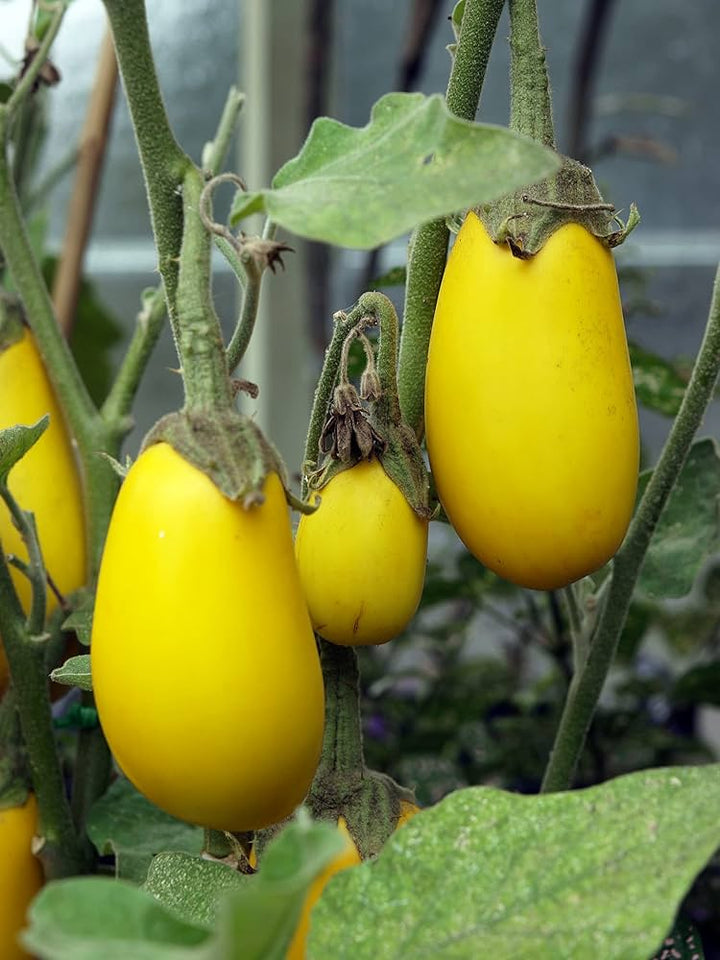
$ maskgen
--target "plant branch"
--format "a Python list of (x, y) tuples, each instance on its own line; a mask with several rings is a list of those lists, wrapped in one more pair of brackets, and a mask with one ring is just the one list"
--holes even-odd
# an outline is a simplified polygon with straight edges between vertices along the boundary
[(316, 776), (318, 781), (340, 774), (344, 784), (350, 790), (362, 780), (365, 767), (364, 763), (362, 729), (359, 704), (359, 674), (357, 654), (354, 648), (337, 645), (321, 639), (320, 643), (321, 659), (325, 689), (325, 725), (321, 757)]
[(74, 320), (86, 246), (92, 223), (115, 99), (117, 68), (111, 33), (108, 28), (102, 41), (96, 75), (80, 140), (74, 186), (68, 209), (66, 230), (61, 255), (54, 278), (52, 296), (58, 322), (64, 333), (68, 335)]
[(573, 677), (542, 786), (542, 792), (564, 790), (571, 786), (597, 704), (616, 651), (635, 585), (653, 533), (686, 459), (693, 439), (711, 399), (720, 368), (720, 267), (716, 275), (711, 306), (705, 334), (682, 404), (659, 459), (640, 501), (623, 544), (615, 557), (610, 581), (584, 667)]
[(112, 28), (115, 47), (143, 170), (158, 258), (159, 270), (163, 280), (170, 318), (173, 323), (177, 312), (178, 263), (183, 233), (183, 202), (180, 189), (186, 170), (193, 164), (177, 143), (169, 124), (159, 86), (150, 44), (144, 0), (104, 0)]
[(30, 636), (38, 636), (42, 633), (45, 622), (47, 602), (47, 584), (44, 564), (33, 514), (23, 510), (6, 485), (0, 483), (0, 497), (6, 504), (14, 525), (20, 534), (28, 552), (28, 563), (23, 571), (31, 584), (31, 605), (27, 625)]
[(239, 261), (243, 264), (245, 281), (243, 287), (242, 303), (238, 321), (227, 348), (227, 365), (230, 373), (234, 372), (245, 354), (256, 323), (263, 277), (265, 271), (252, 256), (243, 257)]
[(138, 314), (134, 333), (115, 380), (101, 410), (101, 415), (106, 423), (113, 425), (114, 429), (124, 434), (132, 428), (131, 411), (134, 398), (150, 357), (160, 335), (166, 313), (166, 306), (163, 288), (161, 286), (144, 292), (142, 308)]
[(319, 380), (315, 392), (304, 453), (302, 484), (301, 489), (303, 499), (308, 495), (308, 475), (316, 468), (319, 454), (319, 442), (326, 419), (339, 369), (345, 339), (356, 324), (365, 316), (365, 312), (358, 304), (347, 314), (339, 312), (334, 315), (334, 326), (331, 340), (327, 348)]
[(245, 95), (239, 91), (236, 87), (232, 86), (229, 90), (214, 139), (206, 145), (203, 154), (202, 163), (203, 171), (213, 178), (219, 174), (233, 138), (236, 122), (245, 101)]
[(0, 608), (0, 629), (17, 699), (22, 735), (27, 749), (33, 788), (38, 800), (43, 845), (39, 854), (48, 879), (79, 874), (88, 866), (85, 853), (74, 827), (65, 789), (64, 779), (55, 744), (45, 662), (45, 645), (30, 633), (3, 554), (0, 549), (0, 594), (3, 598)]
[[(424, 431), (423, 417), (425, 374), (432, 321), (445, 265), (449, 234), (444, 220), (436, 220), (420, 226), (415, 232), (410, 246), (399, 362), (398, 385), (399, 400), (403, 418), (421, 438)], [(466, 0), (458, 42), (446, 94), (448, 108), (456, 116), (471, 121), (475, 118), (493, 40), (505, 0)]]
[(31, 93), (38, 79), (41, 70), (47, 59), (50, 50), (59, 30), (67, 8), (67, 0), (57, 0), (57, 5), (47, 30), (38, 48), (33, 54), (30, 62), (5, 104), (5, 108), (10, 116), (14, 115), (27, 96)]
[(545, 53), (540, 39), (536, 0), (509, 0), (510, 17), (511, 83), (511, 101), (510, 128), (551, 148), (555, 146), (551, 103)]

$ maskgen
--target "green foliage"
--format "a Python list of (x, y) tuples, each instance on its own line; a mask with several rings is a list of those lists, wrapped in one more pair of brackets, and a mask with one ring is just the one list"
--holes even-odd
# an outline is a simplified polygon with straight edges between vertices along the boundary
[(101, 855), (115, 854), (116, 876), (143, 882), (154, 854), (167, 850), (182, 851), (199, 856), (203, 845), (203, 832), (201, 828), (184, 823), (159, 810), (143, 796), (124, 778), (118, 778), (110, 787), (102, 798), (95, 803), (90, 813), (87, 826), (89, 837)]
[(144, 891), (126, 882), (101, 878), (74, 879), (49, 885), (36, 900), (30, 912), (30, 929), (26, 936), (27, 945), (48, 960), (198, 960), (283, 960), (310, 883), (343, 848), (343, 841), (335, 827), (300, 816), (269, 845), (264, 855), (262, 872), (252, 877), (243, 877), (221, 864), (173, 853), (155, 858)]
[(482, 787), (457, 791), (435, 807), (419, 814), (392, 837), (377, 859), (333, 878), (313, 913), (307, 954), (311, 958), (404, 958), (433, 956), (473, 960), (478, 957), (588, 960), (648, 957), (671, 927), (680, 899), (720, 841), (720, 830), (714, 810), (720, 798), (720, 765), (694, 769), (672, 768), (633, 774), (587, 790), (525, 798)]
[[(720, 493), (720, 458), (715, 440), (705, 439), (694, 443), (657, 526), (643, 565), (637, 588), (649, 598), (682, 597), (689, 592), (703, 562), (718, 546), (718, 497)], [(639, 483), (639, 497), (650, 479), (650, 471), (641, 475)]]
[(559, 164), (555, 154), (540, 145), (500, 127), (470, 123), (451, 116), (441, 95), (392, 93), (381, 98), (373, 108), (369, 125), (357, 130), (325, 117), (315, 121), (300, 155), (287, 162), (274, 177), (272, 189), (237, 194), (232, 211), (233, 223), (253, 213), (264, 212), (274, 221), (298, 235), (343, 246), (368, 249), (381, 245), (427, 220), (488, 201), (551, 173)]
[(0, 430), (0, 484), (6, 485), (11, 469), (34, 445), (42, 435), (49, 425), (50, 416), (46, 415), (31, 426), (19, 425)]
[(90, 656), (86, 654), (72, 657), (65, 661), (62, 665), (51, 672), (50, 679), (57, 683), (69, 686), (76, 686), (81, 689), (88, 691), (92, 691), (92, 683), (90, 661)]

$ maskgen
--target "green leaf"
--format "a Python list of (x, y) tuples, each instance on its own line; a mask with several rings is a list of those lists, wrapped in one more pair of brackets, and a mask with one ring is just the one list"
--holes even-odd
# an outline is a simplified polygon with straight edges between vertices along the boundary
[(180, 921), (147, 893), (126, 882), (101, 877), (84, 877), (53, 882), (45, 886), (33, 903), (29, 912), (30, 928), (21, 937), (28, 948), (46, 960), (209, 960), (216, 956), (205, 929)]
[(407, 271), (405, 265), (393, 267), (380, 276), (372, 280), (371, 289), (396, 286), (405, 286)]
[(533, 141), (500, 127), (470, 123), (451, 116), (441, 95), (394, 93), (382, 97), (373, 107), (369, 125), (357, 130), (325, 117), (315, 121), (300, 154), (285, 164), (274, 177), (272, 189), (236, 194), (232, 212), (233, 223), (255, 212), (265, 212), (271, 219), (296, 234), (342, 246), (368, 249), (381, 245), (425, 221), (492, 200), (552, 173), (558, 166), (557, 155)]
[[(683, 597), (691, 590), (697, 574), (704, 561), (718, 546), (718, 497), (720, 493), (720, 458), (715, 441), (708, 438), (696, 442), (692, 447), (675, 486), (660, 518), (645, 558), (638, 582), (639, 590), (652, 599)], [(638, 498), (647, 484), (651, 472), (647, 471), (640, 476)]]
[(672, 364), (663, 358), (632, 343), (628, 344), (636, 394), (639, 403), (648, 408), (673, 418), (679, 410), (687, 384)]
[(175, 915), (199, 927), (212, 930), (216, 923), (221, 899), (230, 891), (237, 889), (252, 881), (253, 877), (242, 874), (222, 863), (202, 859), (183, 853), (169, 852), (160, 854), (153, 858), (145, 884), (146, 889)]
[(82, 591), (78, 604), (63, 622), (62, 627), (63, 631), (74, 631), (79, 642), (86, 647), (90, 647), (94, 607), (94, 594), (89, 591)]
[(83, 690), (92, 691), (92, 685), (90, 659), (90, 655), (79, 655), (68, 658), (62, 665), (51, 672), (50, 679), (58, 683), (69, 686), (75, 686)]
[[(263, 857), (261, 870), (240, 890), (230, 895), (223, 905), (218, 943), (223, 960), (284, 960), (288, 946), (296, 927), (307, 891), (312, 881), (343, 848), (344, 841), (336, 828), (326, 823), (315, 823), (301, 812), (296, 821), (286, 827), (267, 849)], [(336, 957), (332, 949), (325, 958)]]
[(648, 958), (671, 926), (680, 900), (720, 842), (717, 806), (720, 801), (720, 765), (660, 769), (635, 773), (586, 790), (538, 796), (521, 796), (479, 786), (455, 792), (436, 806), (421, 812), (392, 836), (376, 860), (333, 876), (313, 912), (308, 947), (308, 960), (354, 960), (425, 957), (512, 960), (623, 960)]
[(677, 920), (669, 934), (664, 939), (662, 945), (649, 960), (704, 960), (705, 955), (703, 949), (701, 939), (698, 932), (692, 923), (685, 917), (681, 916)]
[(145, 879), (153, 855), (167, 850), (180, 851), (197, 855), (203, 851), (203, 828), (187, 824), (172, 817), (152, 804), (124, 778), (118, 778), (103, 796), (92, 807), (87, 826), (88, 836), (101, 855), (114, 853), (117, 859), (116, 874), (142, 884)]
[(32, 447), (44, 432), (49, 424), (49, 417), (47, 414), (31, 426), (19, 425), (0, 430), (0, 484), (6, 485), (9, 473), (12, 468)]
[(695, 704), (702, 703), (720, 707), (720, 660), (693, 667), (677, 679), (669, 695), (671, 702), (681, 704)]

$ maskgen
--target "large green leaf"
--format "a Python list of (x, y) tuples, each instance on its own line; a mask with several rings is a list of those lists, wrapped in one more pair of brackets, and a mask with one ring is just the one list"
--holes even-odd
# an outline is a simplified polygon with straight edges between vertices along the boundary
[(203, 845), (203, 828), (190, 825), (172, 817), (152, 804), (123, 777), (116, 780), (100, 800), (93, 805), (87, 825), (88, 835), (100, 854), (116, 854), (116, 874), (142, 884), (145, 879), (153, 855), (166, 850), (180, 851), (200, 855)]
[[(345, 842), (336, 828), (326, 823), (312, 822), (307, 814), (301, 812), (296, 821), (286, 828), (265, 852), (259, 873), (238, 891), (230, 894), (222, 909), (218, 940), (221, 960), (283, 960), (297, 924), (308, 889), (313, 880), (343, 848)], [(326, 958), (336, 956), (331, 951)]]
[(510, 960), (641, 960), (651, 955), (671, 927), (681, 898), (720, 842), (717, 808), (720, 801), (720, 765), (642, 771), (583, 791), (526, 797), (479, 786), (455, 792), (436, 806), (422, 812), (392, 836), (377, 859), (332, 877), (312, 915), (308, 954), (310, 960), (444, 958)]
[[(701, 566), (709, 554), (718, 548), (718, 498), (720, 494), (720, 457), (715, 441), (709, 438), (698, 441), (693, 445), (655, 531), (643, 564), (638, 584), (640, 590), (650, 598), (668, 598), (685, 596), (691, 589)], [(648, 471), (640, 476), (639, 493), (643, 491), (652, 473)]]
[(99, 877), (86, 877), (53, 882), (47, 885), (36, 898), (29, 911), (30, 929), (22, 936), (26, 946), (44, 960), (215, 960), (217, 955), (205, 929), (181, 921), (144, 891), (127, 882)]
[(50, 419), (47, 414), (31, 426), (19, 425), (0, 430), (0, 484), (6, 484), (9, 472), (12, 468), (31, 448), (38, 440), (47, 428)]
[(145, 889), (177, 916), (186, 921), (211, 931), (215, 925), (221, 900), (229, 891), (234, 890), (253, 880), (250, 876), (244, 875), (225, 864), (192, 856), (184, 853), (166, 852), (153, 858), (145, 883)]
[(347, 247), (370, 248), (381, 245), (425, 221), (492, 200), (552, 173), (560, 165), (556, 154), (535, 142), (501, 127), (471, 123), (451, 116), (441, 95), (394, 93), (382, 97), (373, 107), (369, 125), (357, 130), (325, 117), (316, 120), (300, 153), (277, 172), (271, 189), (237, 194), (232, 211), (233, 223), (254, 212), (265, 212), (272, 220), (298, 235)]

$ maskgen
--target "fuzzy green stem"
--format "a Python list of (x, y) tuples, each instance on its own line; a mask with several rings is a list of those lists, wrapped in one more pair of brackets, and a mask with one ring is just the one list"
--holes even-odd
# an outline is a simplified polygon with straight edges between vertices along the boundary
[(327, 416), (340, 366), (343, 345), (347, 336), (353, 328), (364, 317), (364, 311), (357, 305), (347, 314), (341, 312), (335, 315), (333, 333), (327, 349), (314, 397), (304, 454), (302, 486), (302, 498), (308, 497), (308, 476), (317, 466), (319, 454), (319, 442)]
[(185, 171), (192, 163), (178, 144), (169, 125), (158, 82), (150, 44), (144, 0), (104, 0), (111, 26), (120, 70), (136, 138), (145, 181), (158, 257), (158, 266), (163, 280), (171, 321), (175, 317), (179, 277), (178, 262), (183, 232), (183, 201), (179, 190)]
[[(112, 773), (112, 758), (100, 725), (87, 729), (81, 729), (78, 734), (76, 758), (71, 805), (73, 821), (78, 832), (82, 834), (91, 807), (105, 793)], [(94, 697), (90, 692), (82, 691), (82, 707), (95, 707)]]
[(510, 18), (511, 82), (511, 99), (510, 128), (551, 148), (555, 147), (551, 100), (545, 52), (540, 39), (536, 0), (509, 0)]
[(180, 265), (177, 290), (177, 317), (171, 317), (185, 388), (185, 409), (199, 411), (233, 409), (234, 404), (220, 325), (213, 305), (211, 291), (211, 267), (212, 235), (206, 228), (200, 214), (200, 205), (204, 182), (199, 170), (191, 166), (186, 172), (183, 183), (184, 232), (180, 255)]
[(41, 832), (45, 841), (40, 856), (48, 879), (81, 873), (89, 865), (75, 830), (65, 790), (64, 779), (55, 745), (45, 663), (45, 644), (30, 635), (4, 556), (0, 550), (0, 594), (3, 598), (0, 608), (0, 631), (18, 701), (21, 730), (28, 754), (33, 789), (37, 797), (40, 814)]
[(359, 703), (359, 674), (357, 654), (354, 648), (342, 646), (321, 640), (320, 644), (322, 668), (325, 687), (325, 726), (321, 757), (316, 777), (321, 780), (340, 775), (350, 792), (362, 780), (365, 768), (364, 762), (362, 730)]
[(592, 719), (605, 681), (615, 655), (619, 638), (624, 625), (635, 585), (653, 533), (686, 459), (693, 439), (711, 399), (720, 368), (720, 267), (715, 278), (712, 302), (705, 334), (682, 404), (659, 459), (638, 506), (626, 538), (614, 560), (610, 583), (583, 668), (573, 677), (542, 786), (542, 792), (560, 791), (571, 787)]
[(251, 254), (241, 261), (244, 268), (244, 279), (242, 304), (238, 321), (227, 349), (227, 365), (231, 374), (237, 368), (246, 351), (255, 326), (259, 305), (260, 293), (264, 271)]
[(204, 147), (202, 162), (203, 170), (211, 177), (216, 176), (220, 171), (232, 141), (238, 116), (245, 101), (245, 95), (239, 91), (236, 87), (232, 86), (229, 90), (218, 127), (214, 139)]
[(42, 633), (45, 622), (47, 602), (47, 585), (44, 565), (33, 514), (23, 510), (5, 485), (0, 483), (0, 497), (6, 504), (14, 525), (20, 534), (28, 552), (29, 563), (25, 566), (25, 572), (31, 585), (31, 605), (27, 625), (28, 633), (36, 638)]
[(378, 414), (396, 424), (400, 422), (400, 407), (398, 399), (397, 371), (398, 355), (398, 318), (393, 304), (384, 294), (374, 292), (362, 294), (357, 304), (368, 314), (374, 317), (379, 327), (380, 332), (377, 361), (377, 370), (383, 394), (375, 403), (375, 408)]
[(60, 1), (40, 44), (32, 60), (25, 73), (17, 83), (11, 95), (6, 102), (5, 107), (10, 115), (14, 114), (31, 91), (47, 58), (48, 54), (60, 28), (68, 3)]
[(132, 422), (130, 415), (135, 395), (153, 350), (161, 333), (166, 312), (166, 306), (163, 288), (161, 286), (152, 291), (144, 294), (142, 310), (138, 313), (134, 333), (114, 382), (101, 410), (101, 414), (106, 423), (115, 425), (118, 430), (131, 428)]
[[(415, 231), (409, 251), (403, 321), (399, 360), (398, 391), (402, 417), (420, 439), (424, 431), (424, 403), (425, 375), (432, 322), (445, 266), (449, 234), (444, 219), (440, 219), (422, 225)], [(471, 121), (475, 119), (490, 52), (505, 0), (466, 0), (460, 31), (446, 94), (448, 108), (456, 116)]]

